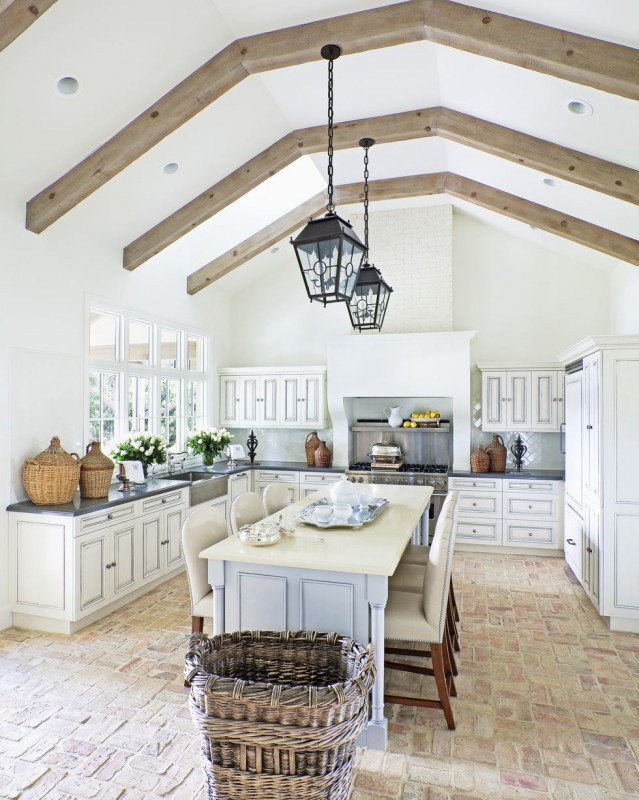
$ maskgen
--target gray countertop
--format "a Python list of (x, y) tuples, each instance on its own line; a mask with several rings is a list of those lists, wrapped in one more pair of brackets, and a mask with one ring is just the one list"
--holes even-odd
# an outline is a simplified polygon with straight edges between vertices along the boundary
[[(19, 502), (9, 505), (6, 511), (39, 514), (56, 514), (72, 516), (78, 516), (181, 488), (189, 486), (189, 482), (158, 477), (149, 478), (144, 485), (139, 485), (130, 491), (120, 492), (117, 484), (111, 485), (108, 497), (83, 500), (78, 491), (71, 503), (53, 505), (37, 505), (29, 500)], [(238, 460), (236, 468), (229, 469), (226, 462), (217, 462), (211, 469), (205, 470), (213, 476), (227, 476), (249, 470), (263, 469), (274, 470), (286, 470), (323, 473), (328, 472), (342, 473), (346, 467), (330, 467), (324, 468), (310, 467), (304, 462), (267, 461), (262, 460), (252, 463)], [(203, 467), (193, 467), (191, 471), (203, 471)]]
[(481, 473), (469, 471), (456, 470), (449, 472), (449, 477), (495, 478), (502, 478), (528, 480), (534, 479), (555, 480), (564, 480), (565, 476), (564, 470), (556, 469), (535, 469), (531, 468), (518, 472), (514, 470), (508, 470), (505, 472), (489, 472)]

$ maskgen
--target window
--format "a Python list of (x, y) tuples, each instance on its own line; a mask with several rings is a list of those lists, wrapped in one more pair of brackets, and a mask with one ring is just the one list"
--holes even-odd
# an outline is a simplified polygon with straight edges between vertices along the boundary
[(156, 433), (165, 437), (168, 448), (177, 451), (185, 450), (188, 435), (208, 424), (206, 364), (208, 337), (177, 327), (111, 310), (92, 307), (89, 311), (87, 440), (101, 441), (103, 450), (108, 453), (115, 442), (132, 432)]

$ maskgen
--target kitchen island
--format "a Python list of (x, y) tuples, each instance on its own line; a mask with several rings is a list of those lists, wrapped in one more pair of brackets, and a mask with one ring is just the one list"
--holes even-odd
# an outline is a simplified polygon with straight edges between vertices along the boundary
[[(295, 536), (282, 538), (275, 546), (255, 547), (243, 543), (236, 537), (230, 537), (203, 551), (199, 556), (209, 560), (209, 582), (214, 590), (214, 629), (216, 633), (246, 629), (336, 631), (362, 642), (372, 641), (376, 649), (377, 680), (373, 689), (371, 717), (360, 741), (363, 746), (384, 749), (387, 741), (387, 721), (383, 716), (384, 676), (384, 610), (388, 595), (388, 577), (394, 573), (405, 548), (429, 506), (432, 487), (372, 485), (366, 488), (374, 498), (386, 498), (390, 503), (378, 517), (360, 528), (321, 528), (294, 520), (304, 507), (327, 494), (327, 490), (318, 492), (285, 508), (281, 513), (283, 524), (294, 529)], [(279, 513), (266, 519), (278, 519)]]

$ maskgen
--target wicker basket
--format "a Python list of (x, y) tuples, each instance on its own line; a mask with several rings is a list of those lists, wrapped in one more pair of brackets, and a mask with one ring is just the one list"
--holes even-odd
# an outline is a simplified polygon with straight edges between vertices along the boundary
[(201, 634), (192, 635), (185, 661), (185, 682), (191, 687), (190, 704), (192, 718), (200, 734), (203, 766), (210, 800), (243, 800), (250, 798), (265, 800), (346, 800), (351, 780), (356, 738), (368, 720), (368, 695), (375, 678), (373, 646), (365, 647), (337, 633), (245, 631), (211, 637)]
[(507, 454), (507, 449), (500, 434), (494, 434), (491, 442), (486, 449), (490, 459), (490, 470), (493, 472), (505, 472), (506, 468)]
[(33, 459), (26, 459), (23, 469), (23, 484), (29, 498), (34, 504), (43, 505), (56, 505), (71, 502), (78, 487), (80, 475), (79, 457), (75, 453), (70, 454), (61, 448), (59, 437), (53, 437), (48, 448)]
[(307, 462), (307, 466), (315, 466), (315, 451), (320, 444), (320, 440), (316, 431), (312, 431), (307, 437), (305, 441), (305, 449)]
[(471, 455), (470, 460), (471, 471), (475, 473), (484, 473), (490, 471), (490, 456), (482, 445), (478, 445)]
[(331, 466), (331, 461), (332, 457), (331, 452), (327, 446), (325, 441), (321, 441), (314, 453), (314, 463), (316, 467), (326, 468)]
[(91, 441), (86, 449), (86, 454), (80, 460), (80, 493), (82, 498), (100, 498), (108, 496), (115, 465), (113, 461), (103, 454), (99, 442)]

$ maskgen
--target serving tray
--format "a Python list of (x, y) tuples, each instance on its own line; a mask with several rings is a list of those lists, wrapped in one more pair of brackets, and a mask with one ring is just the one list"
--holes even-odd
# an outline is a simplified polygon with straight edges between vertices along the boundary
[(371, 521), (377, 518), (388, 505), (389, 501), (383, 498), (374, 498), (373, 502), (366, 508), (354, 510), (352, 515), (345, 521), (330, 518), (326, 521), (320, 521), (313, 518), (314, 508), (323, 505), (332, 505), (330, 498), (323, 498), (305, 507), (295, 518), (296, 521), (322, 528), (345, 527), (354, 528), (358, 528)]

